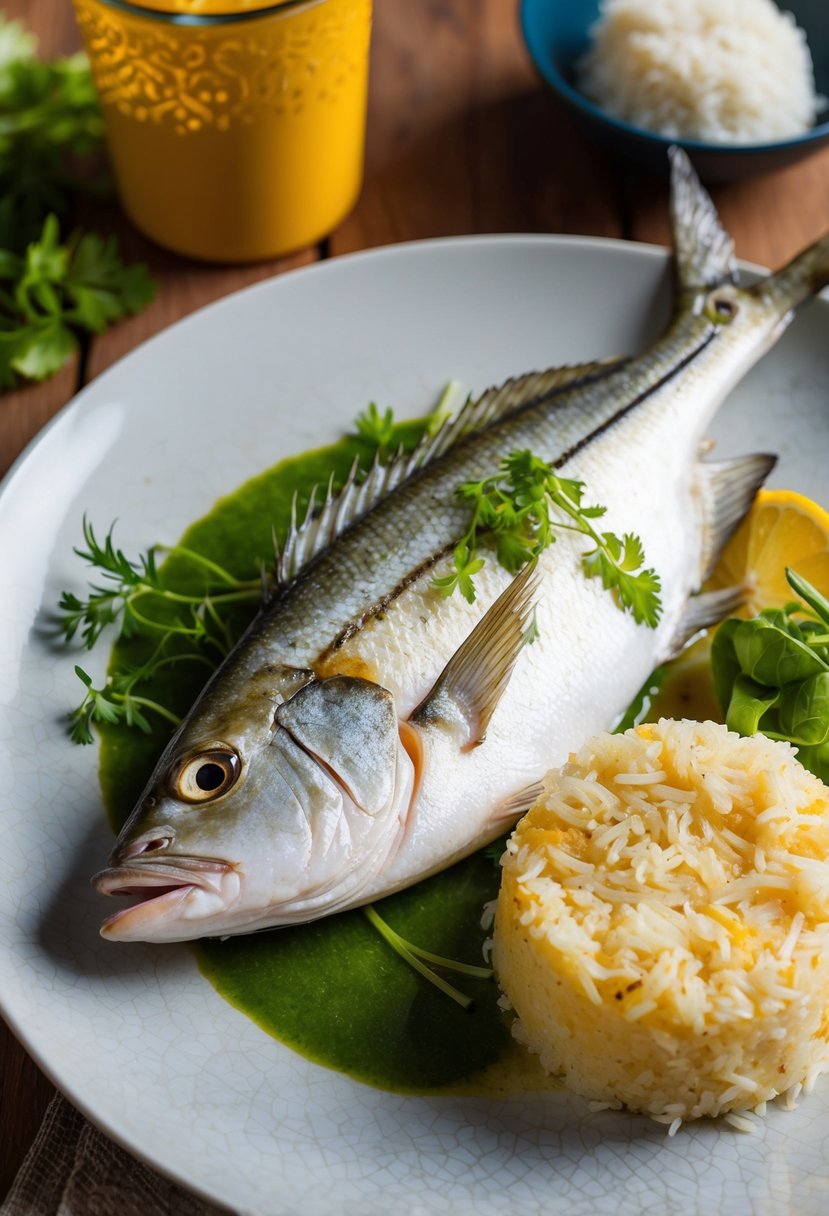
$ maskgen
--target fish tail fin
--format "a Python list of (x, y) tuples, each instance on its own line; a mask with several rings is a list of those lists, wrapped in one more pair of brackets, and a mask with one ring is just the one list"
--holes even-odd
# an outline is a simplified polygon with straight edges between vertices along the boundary
[(710, 289), (726, 282), (737, 283), (737, 273), (734, 251), (734, 242), (722, 226), (711, 198), (702, 185), (687, 155), (681, 148), (674, 146), (669, 151), (671, 166), (671, 199), (670, 206), (679, 289)]
[(772, 307), (779, 317), (786, 318), (803, 303), (829, 285), (829, 232), (796, 256), (784, 267), (762, 279), (749, 290)]

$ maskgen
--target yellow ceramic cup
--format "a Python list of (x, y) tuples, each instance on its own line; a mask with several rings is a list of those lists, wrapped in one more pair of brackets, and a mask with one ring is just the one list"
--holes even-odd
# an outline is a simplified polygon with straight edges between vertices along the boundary
[(214, 261), (258, 260), (300, 248), (328, 234), (355, 204), (362, 180), (372, 0), (285, 0), (267, 5), (251, 0), (73, 0), (102, 104), (112, 162), (122, 204), (137, 227), (158, 243), (183, 254)]

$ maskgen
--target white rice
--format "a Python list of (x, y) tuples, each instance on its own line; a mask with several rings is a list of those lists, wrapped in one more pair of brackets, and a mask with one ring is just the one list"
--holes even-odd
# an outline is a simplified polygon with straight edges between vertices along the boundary
[[(790, 1103), (829, 1066), (829, 789), (800, 765), (791, 746), (763, 738), (742, 738), (715, 724), (666, 721), (591, 740), (562, 770), (549, 774), (542, 799), (521, 822), (507, 845), (495, 924), (493, 960), (499, 982), (517, 1016), (512, 1033), (538, 1055), (544, 1067), (594, 1103), (623, 1103), (677, 1129), (679, 1121), (740, 1111), (762, 1112), (765, 1101), (786, 1094)], [(754, 864), (759, 850), (765, 859), (762, 874)], [(750, 1131), (750, 1119), (730, 1121)], [(658, 771), (660, 783), (642, 780)]]
[(611, 115), (665, 136), (717, 143), (744, 144), (772, 142), (801, 134), (811, 128), (825, 100), (816, 95), (812, 62), (805, 35), (789, 12), (782, 12), (772, 0), (602, 0), (600, 20), (592, 28), (593, 45), (578, 67), (578, 87)]

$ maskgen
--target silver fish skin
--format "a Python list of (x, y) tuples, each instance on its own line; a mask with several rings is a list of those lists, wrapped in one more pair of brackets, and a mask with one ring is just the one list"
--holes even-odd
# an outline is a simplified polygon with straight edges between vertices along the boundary
[[(677, 271), (676, 313), (665, 335), (641, 357), (523, 376), (489, 393), (408, 465), (373, 472), (366, 487), (353, 484), (291, 536), (280, 589), (208, 684), (161, 757), (137, 806), (116, 840), (107, 868), (93, 879), (100, 891), (139, 900), (105, 919), (100, 932), (110, 940), (174, 941), (235, 934), (307, 921), (375, 900), (439, 871), (498, 836), (529, 806), (541, 776), (593, 733), (610, 728), (650, 673), (698, 628), (728, 613), (739, 594), (696, 595), (703, 578), (773, 464), (773, 457), (755, 456), (723, 463), (700, 460), (701, 442), (712, 417), (732, 387), (777, 339), (799, 306), (829, 281), (829, 236), (753, 287), (738, 287), (732, 245), (683, 153), (673, 154), (672, 199)], [(586, 499), (606, 506), (603, 529), (637, 533), (662, 582), (663, 613), (656, 629), (637, 624), (580, 566), (585, 539), (564, 532), (532, 568), (512, 578), (491, 555), (476, 580), (476, 603), (437, 594), (431, 580), (449, 570), (453, 547), (468, 525), (468, 510), (454, 493), (461, 482), (493, 474), (505, 453), (528, 448), (586, 486)], [(539, 636), (524, 646), (525, 629), (534, 612)]]

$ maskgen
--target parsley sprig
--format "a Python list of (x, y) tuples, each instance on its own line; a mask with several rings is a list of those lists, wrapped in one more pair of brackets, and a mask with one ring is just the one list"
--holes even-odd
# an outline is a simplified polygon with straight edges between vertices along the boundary
[[(355, 417), (354, 434), (367, 442), (383, 461), (389, 454), (399, 437), (402, 424), (390, 406), (383, 411), (373, 401)], [(427, 434), (434, 435), (459, 407), (462, 388), (458, 381), (450, 380), (444, 386), (434, 406), (422, 421)]]
[(433, 585), (447, 597), (457, 590), (471, 603), (475, 600), (474, 576), (484, 567), (485, 559), (479, 556), (478, 543), (482, 533), (493, 537), (498, 561), (513, 575), (555, 542), (557, 532), (568, 531), (583, 535), (592, 545), (582, 556), (582, 569), (587, 576), (600, 578), (604, 588), (612, 592), (621, 610), (630, 612), (638, 623), (655, 628), (662, 612), (659, 575), (651, 568), (644, 568), (644, 551), (640, 538), (629, 532), (620, 537), (611, 532), (597, 530), (593, 523), (606, 513), (606, 507), (584, 503), (584, 482), (559, 476), (548, 462), (523, 449), (503, 458), (496, 474), (478, 481), (464, 482), (458, 489), (459, 498), (471, 505), (472, 515), (468, 529), (454, 549), (452, 573), (433, 579)]
[(180, 718), (158, 701), (136, 693), (135, 686), (141, 682), (149, 679), (165, 666), (188, 660), (202, 662), (212, 668), (212, 664), (206, 655), (195, 653), (166, 655), (162, 653), (168, 641), (164, 639), (151, 659), (134, 669), (121, 671), (108, 675), (102, 687), (95, 687), (91, 676), (79, 665), (75, 665), (75, 672), (86, 689), (83, 701), (68, 714), (69, 734), (73, 742), (86, 745), (94, 742), (91, 726), (95, 723), (123, 724), (128, 727), (136, 727), (148, 735), (151, 731), (151, 726), (146, 710), (155, 713), (177, 727)]
[(387, 451), (394, 438), (397, 424), (392, 408), (387, 408), (382, 414), (376, 403), (371, 401), (366, 408), (358, 414), (355, 420), (355, 434), (369, 442), (382, 452)]
[(99, 192), (103, 185), (100, 174), (90, 174), (88, 164), (79, 172), (77, 162), (99, 147), (103, 136), (103, 122), (86, 55), (78, 54), (47, 63), (37, 59), (37, 40), (18, 22), (0, 19), (0, 247), (21, 253), (30, 241), (35, 240), (47, 215), (53, 212), (63, 219), (69, 211), (72, 192), (81, 189)]
[(38, 240), (30, 244), (22, 256), (0, 248), (0, 389), (13, 386), (18, 376), (40, 381), (57, 372), (78, 347), (79, 332), (100, 333), (112, 322), (141, 310), (152, 300), (155, 288), (144, 265), (123, 266), (114, 237), (105, 240), (96, 234), (75, 235), (62, 245), (57, 217), (48, 216)]
[[(263, 577), (239, 579), (202, 554), (181, 546), (153, 546), (134, 560), (114, 544), (112, 528), (101, 543), (86, 517), (83, 522), (84, 548), (75, 548), (74, 553), (97, 570), (99, 581), (91, 584), (86, 599), (64, 590), (59, 600), (60, 628), (67, 642), (79, 635), (86, 649), (91, 650), (107, 627), (115, 627), (123, 637), (155, 636), (160, 640), (153, 654), (137, 668), (111, 672), (102, 687), (96, 688), (87, 672), (77, 665), (75, 671), (87, 690), (81, 703), (69, 716), (71, 738), (77, 743), (92, 743), (91, 723), (121, 723), (149, 732), (150, 726), (144, 710), (155, 712), (176, 725), (179, 719), (167, 708), (136, 693), (136, 686), (157, 674), (162, 668), (183, 661), (203, 662), (211, 667), (230, 650), (239, 632), (229, 624), (228, 615), (242, 605), (257, 605), (263, 594)], [(201, 575), (202, 586), (197, 591), (167, 586), (159, 570), (157, 557), (160, 552), (182, 558)]]

